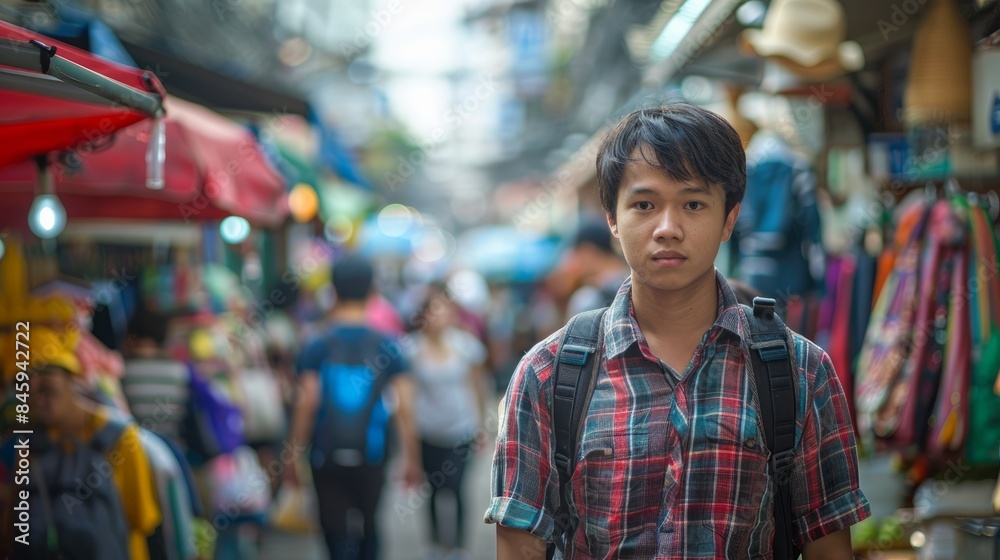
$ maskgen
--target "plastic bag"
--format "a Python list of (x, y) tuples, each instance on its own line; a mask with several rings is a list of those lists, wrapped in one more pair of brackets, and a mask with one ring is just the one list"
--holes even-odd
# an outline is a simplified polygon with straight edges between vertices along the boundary
[(270, 480), (267, 474), (261, 467), (255, 451), (247, 446), (240, 446), (231, 453), (218, 456), (210, 462), (209, 468), (212, 492), (213, 515), (225, 515), (230, 522), (251, 521), (263, 521), (270, 505)]
[(317, 516), (318, 516), (316, 497), (311, 487), (304, 487), (300, 485), (290, 485), (286, 484), (280, 488), (275, 498), (270, 517), (271, 526), (278, 530), (291, 533), (310, 534), (318, 532)]

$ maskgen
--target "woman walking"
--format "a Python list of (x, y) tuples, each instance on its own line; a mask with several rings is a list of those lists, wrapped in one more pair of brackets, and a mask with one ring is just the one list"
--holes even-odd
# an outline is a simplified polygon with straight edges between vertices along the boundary
[[(480, 426), (483, 406), (483, 364), (486, 358), (486, 349), (476, 337), (458, 325), (458, 308), (443, 289), (434, 288), (416, 316), (415, 327), (407, 345), (412, 372), (417, 383), (415, 406), (416, 422), (421, 441), (424, 470), (430, 487), (431, 538), (434, 548), (432, 558), (456, 560), (470, 557), (465, 551), (464, 504), (462, 482), (468, 461), (474, 453), (471, 444)], [(454, 498), (453, 517), (439, 504), (446, 495)]]

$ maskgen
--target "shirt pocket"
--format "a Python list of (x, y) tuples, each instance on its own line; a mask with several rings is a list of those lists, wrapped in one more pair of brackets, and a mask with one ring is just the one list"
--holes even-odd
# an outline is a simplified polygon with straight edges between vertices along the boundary
[(588, 434), (581, 445), (581, 453), (577, 501), (580, 523), (576, 538), (577, 545), (582, 545), (580, 532), (583, 531), (589, 556), (601, 558), (606, 556), (631, 534), (643, 529), (641, 521), (632, 518), (637, 514), (632, 509), (637, 504), (624, 504), (625, 497), (630, 495), (629, 484), (633, 482), (625, 478), (630, 466), (647, 454), (647, 430), (643, 428), (621, 428), (612, 430), (602, 430)]
[(725, 411), (708, 413), (693, 422), (693, 444), (685, 467), (691, 470), (686, 490), (689, 498), (707, 507), (699, 508), (702, 519), (694, 520), (716, 529), (726, 527), (725, 532), (738, 534), (739, 538), (731, 539), (722, 534), (715, 534), (717, 546), (729, 545), (728, 553), (739, 555), (745, 552), (752, 532), (756, 529), (761, 509), (765, 504), (765, 496), (769, 479), (767, 475), (769, 454), (763, 440), (763, 434), (759, 428), (756, 414), (749, 406), (743, 410)]

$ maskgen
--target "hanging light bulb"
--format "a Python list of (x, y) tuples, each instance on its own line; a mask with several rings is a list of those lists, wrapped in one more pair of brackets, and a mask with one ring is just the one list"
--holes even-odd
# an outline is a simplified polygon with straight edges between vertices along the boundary
[(229, 216), (220, 222), (220, 233), (223, 240), (230, 244), (237, 244), (243, 242), (249, 235), (251, 228), (249, 222), (244, 218), (237, 216)]
[(40, 238), (51, 239), (59, 235), (66, 226), (66, 214), (65, 209), (54, 192), (51, 170), (46, 159), (40, 157), (37, 161), (38, 169), (38, 194), (35, 198), (29, 211), (28, 220), (31, 231)]
[(56, 195), (52, 194), (39, 194), (33, 201), (29, 214), (29, 226), (33, 233), (40, 238), (49, 239), (56, 237), (62, 232), (66, 224), (66, 211)]

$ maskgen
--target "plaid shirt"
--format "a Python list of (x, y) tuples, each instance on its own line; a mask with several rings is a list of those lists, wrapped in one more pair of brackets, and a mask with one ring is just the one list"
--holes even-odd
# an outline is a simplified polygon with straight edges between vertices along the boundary
[[(763, 444), (749, 358), (749, 323), (728, 282), (718, 271), (719, 317), (702, 339), (686, 372), (678, 374), (652, 354), (633, 316), (630, 280), (626, 280), (605, 317), (604, 358), (580, 440), (576, 465), (571, 482), (577, 528), (566, 558), (771, 559), (773, 494), (768, 473), (769, 454)], [(795, 521), (794, 541), (797, 546), (857, 523), (870, 515), (869, 504), (858, 487), (856, 447), (845, 396), (826, 352), (797, 334), (794, 339), (797, 386), (796, 458), (791, 481)], [(484, 520), (531, 532), (546, 540), (553, 540), (554, 518), (560, 506), (559, 479), (554, 461), (554, 438), (551, 415), (552, 369), (561, 329), (533, 348), (520, 362), (501, 407), (500, 427), (492, 473), (492, 498)]]

